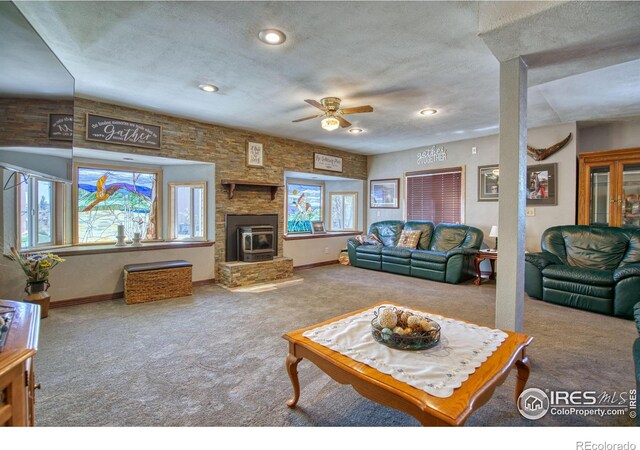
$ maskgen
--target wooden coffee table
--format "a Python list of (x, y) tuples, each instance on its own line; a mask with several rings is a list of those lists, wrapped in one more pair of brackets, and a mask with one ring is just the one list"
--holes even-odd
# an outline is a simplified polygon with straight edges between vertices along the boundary
[(449, 398), (439, 398), (398, 380), (375, 369), (310, 340), (302, 335), (305, 331), (357, 314), (384, 304), (399, 305), (392, 302), (382, 302), (370, 307), (334, 318), (313, 326), (287, 333), (282, 337), (289, 342), (289, 352), (286, 358), (286, 368), (293, 386), (294, 397), (286, 403), (290, 407), (295, 407), (300, 397), (300, 388), (297, 370), (298, 363), (304, 358), (312, 362), (340, 384), (349, 384), (364, 397), (383, 405), (391, 407), (407, 413), (419, 420), (422, 425), (463, 425), (471, 413), (479, 408), (490, 399), (497, 386), (503, 383), (513, 367), (517, 368), (517, 380), (515, 392), (515, 402), (523, 391), (529, 376), (530, 362), (524, 351), (533, 338), (522, 334), (505, 331), (508, 336), (498, 348)]

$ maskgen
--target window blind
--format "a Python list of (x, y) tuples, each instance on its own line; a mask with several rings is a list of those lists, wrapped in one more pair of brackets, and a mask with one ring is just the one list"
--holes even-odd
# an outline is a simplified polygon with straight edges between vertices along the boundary
[(407, 220), (432, 220), (435, 224), (442, 223), (461, 223), (463, 207), (462, 196), (462, 167), (429, 171), (413, 172), (407, 174)]

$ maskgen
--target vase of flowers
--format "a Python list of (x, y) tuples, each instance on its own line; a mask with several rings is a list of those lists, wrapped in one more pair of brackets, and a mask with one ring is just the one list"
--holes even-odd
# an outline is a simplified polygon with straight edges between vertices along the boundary
[(20, 254), (14, 247), (11, 247), (12, 259), (18, 262), (24, 272), (27, 276), (27, 281), (25, 289), (27, 296), (24, 301), (37, 304), (41, 306), (41, 318), (47, 318), (50, 301), (50, 296), (47, 290), (50, 286), (48, 279), (51, 270), (64, 260), (56, 255), (44, 252)]

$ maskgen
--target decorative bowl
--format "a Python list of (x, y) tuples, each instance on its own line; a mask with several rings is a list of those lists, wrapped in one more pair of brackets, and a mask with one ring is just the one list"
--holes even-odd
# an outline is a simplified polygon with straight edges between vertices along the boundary
[(440, 338), (441, 328), (439, 324), (427, 316), (422, 314), (417, 314), (407, 311), (406, 312), (428, 322), (432, 329), (425, 331), (421, 329), (408, 333), (400, 334), (391, 330), (392, 329), (382, 327), (378, 321), (381, 309), (391, 309), (398, 314), (405, 311), (397, 307), (381, 307), (374, 311), (375, 318), (371, 321), (372, 330), (371, 328), (372, 335), (377, 342), (394, 349), (407, 350), (422, 350), (434, 347), (440, 342)]

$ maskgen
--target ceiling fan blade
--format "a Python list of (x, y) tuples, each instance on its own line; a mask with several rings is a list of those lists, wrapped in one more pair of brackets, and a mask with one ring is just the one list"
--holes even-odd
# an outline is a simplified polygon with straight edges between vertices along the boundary
[(325, 111), (325, 110), (324, 106), (315, 100), (309, 99), (308, 99), (303, 100), (310, 105), (315, 107), (321, 110)]
[(364, 113), (373, 112), (373, 107), (369, 105), (365, 105), (363, 106), (355, 107), (342, 109), (338, 112), (341, 114), (346, 115), (344, 114), (349, 114)]
[(308, 120), (319, 117), (323, 116), (325, 114), (319, 114), (315, 115), (299, 119), (294, 120), (291, 122), (299, 122)]
[(339, 121), (342, 128), (345, 128), (351, 126), (352, 124), (342, 117), (340, 116), (335, 116), (335, 118)]

